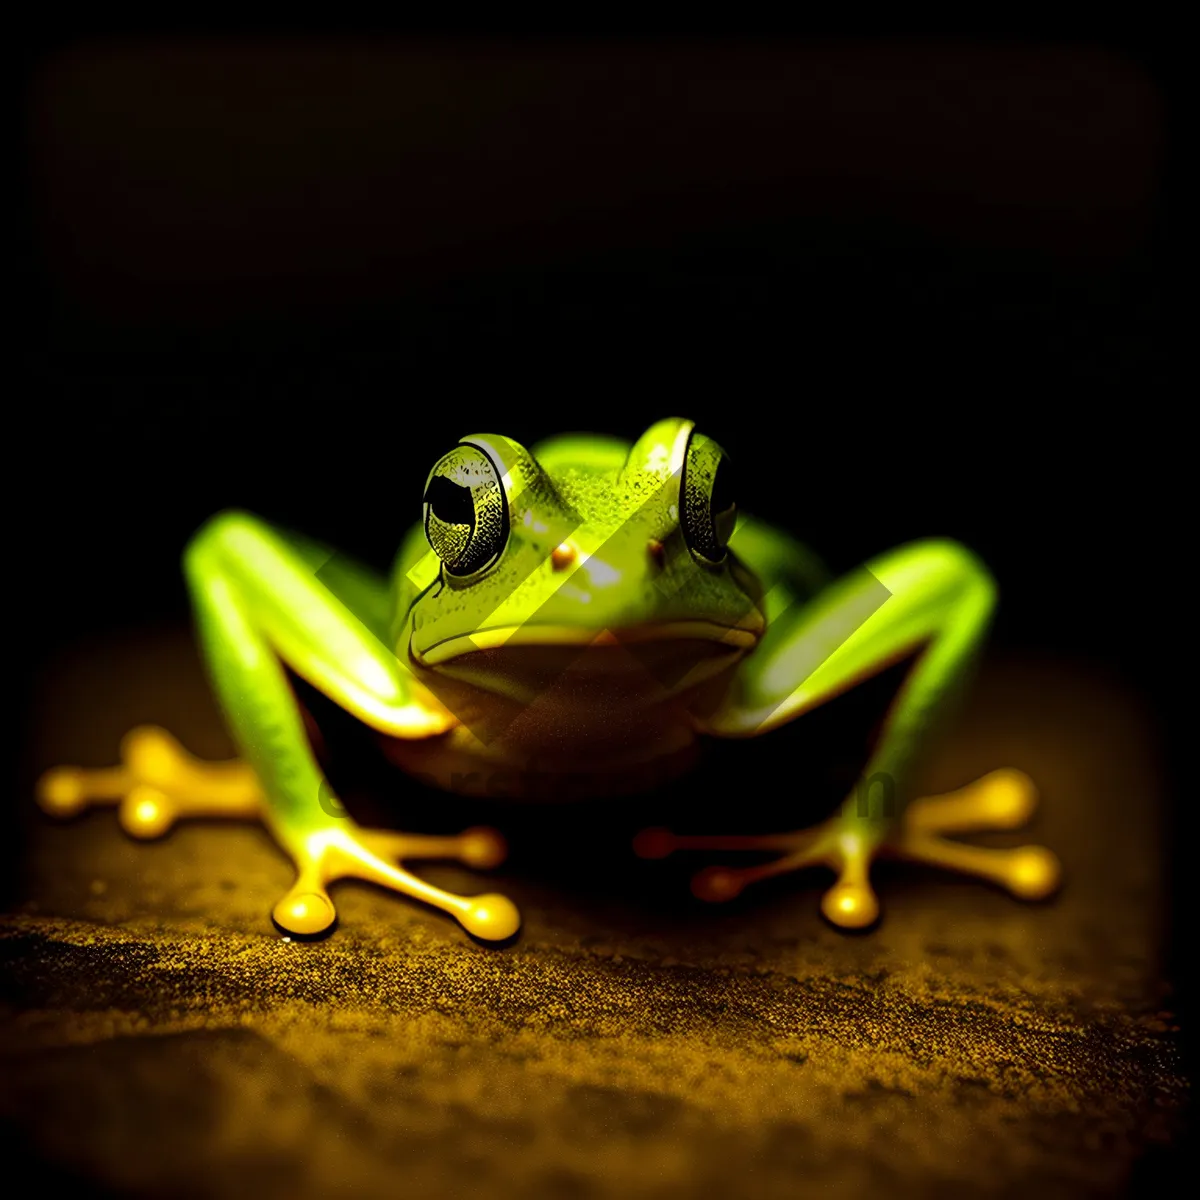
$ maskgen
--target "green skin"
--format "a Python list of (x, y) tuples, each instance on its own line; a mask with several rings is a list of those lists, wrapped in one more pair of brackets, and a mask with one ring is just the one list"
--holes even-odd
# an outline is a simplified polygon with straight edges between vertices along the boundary
[[(335, 807), (282, 663), (366, 723), (397, 740), (399, 762), (425, 777), (466, 792), (500, 768), (552, 778), (555, 771), (593, 771), (598, 789), (631, 787), (662, 762), (687, 763), (687, 750), (701, 735), (742, 738), (765, 734), (919, 648), (863, 777), (889, 776), (898, 789), (895, 806), (863, 806), (856, 787), (824, 833), (843, 838), (867, 864), (904, 812), (913, 756), (937, 711), (963, 676), (994, 610), (994, 584), (976, 556), (950, 540), (920, 541), (883, 553), (852, 574), (828, 583), (814, 556), (783, 533), (750, 519), (711, 514), (705, 507), (720, 449), (703, 438), (691, 459), (692, 423), (670, 418), (651, 427), (634, 445), (594, 436), (563, 436), (527, 450), (503, 436), (479, 435), (464, 439), (466, 459), (483, 450), (504, 487), (508, 536), (483, 565), (463, 575), (447, 570), (419, 524), (404, 542), (390, 581), (244, 513), (224, 512), (206, 523), (186, 549), (185, 568), (209, 670), (236, 742), (263, 786), (267, 823), (304, 870), (328, 836), (344, 846), (357, 830)], [(434, 511), (434, 546), (454, 549), (471, 531), (439, 523)], [(480, 528), (497, 509), (494, 481), (477, 494)], [(442, 471), (460, 486), (480, 480), (453, 461)]]

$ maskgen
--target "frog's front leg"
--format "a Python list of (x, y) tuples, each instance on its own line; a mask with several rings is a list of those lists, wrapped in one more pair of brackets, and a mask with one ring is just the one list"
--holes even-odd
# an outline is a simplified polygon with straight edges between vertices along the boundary
[(834, 816), (814, 829), (766, 836), (690, 837), (652, 829), (641, 834), (635, 848), (643, 857), (660, 857), (676, 849), (770, 850), (779, 856), (763, 865), (741, 869), (712, 866), (695, 877), (693, 888), (702, 899), (732, 899), (750, 882), (812, 865), (829, 865), (839, 876), (821, 903), (826, 918), (843, 927), (864, 927), (878, 918), (879, 906), (868, 877), (872, 859), (885, 854), (990, 878), (1022, 898), (1042, 898), (1057, 888), (1058, 861), (1044, 848), (990, 849), (948, 840), (942, 834), (1017, 827), (1028, 819), (1037, 798), (1032, 782), (1019, 771), (999, 770), (950, 795), (909, 800), (906, 791), (915, 752), (934, 718), (962, 679), (986, 629), (995, 602), (994, 584), (978, 560), (955, 542), (931, 541), (911, 544), (885, 554), (831, 585), (807, 606), (789, 608), (772, 623), (730, 697), (702, 725), (709, 734), (745, 738), (768, 731), (806, 712), (891, 664), (914, 654), (912, 665), (884, 721), (880, 739), (856, 789)]
[(274, 919), (285, 931), (311, 935), (329, 928), (337, 917), (327, 889), (333, 880), (358, 877), (449, 911), (473, 936), (498, 941), (515, 934), (521, 920), (512, 902), (500, 895), (459, 896), (439, 889), (395, 864), (400, 860), (425, 857), (454, 858), (484, 868), (503, 860), (504, 842), (490, 830), (469, 830), (458, 837), (434, 838), (358, 828), (341, 808), (314, 758), (283, 663), (369, 725), (398, 738), (436, 736), (454, 722), (388, 649), (385, 638), (386, 586), (367, 571), (344, 566), (337, 595), (317, 575), (332, 552), (277, 532), (251, 516), (229, 512), (209, 521), (187, 548), (185, 568), (206, 660), (218, 697), (245, 761), (213, 764), (194, 760), (160, 730), (137, 730), (124, 741), (122, 766), (93, 772), (63, 767), (44, 775), (39, 791), (43, 806), (59, 814), (74, 811), (89, 801), (118, 802), (124, 827), (141, 836), (158, 836), (179, 816), (262, 816), (297, 865), (297, 882), (274, 910)]

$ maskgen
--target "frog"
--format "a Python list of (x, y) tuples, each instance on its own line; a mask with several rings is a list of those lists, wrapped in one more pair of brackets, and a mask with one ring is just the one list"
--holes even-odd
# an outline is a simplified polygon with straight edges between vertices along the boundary
[(816, 866), (833, 872), (819, 911), (837, 929), (868, 930), (882, 912), (870, 875), (875, 861), (892, 857), (979, 877), (1026, 901), (1048, 898), (1060, 886), (1060, 861), (1042, 846), (988, 847), (961, 840), (963, 834), (1020, 828), (1035, 811), (1037, 787), (1023, 770), (1003, 766), (949, 793), (917, 795), (913, 785), (916, 753), (960, 693), (985, 640), (998, 597), (994, 578), (979, 557), (959, 542), (935, 537), (902, 544), (835, 578), (804, 542), (740, 509), (730, 455), (687, 417), (657, 420), (632, 441), (602, 434), (562, 434), (528, 448), (504, 434), (470, 434), (435, 461), (390, 573), (377, 572), (331, 547), (239, 509), (208, 519), (185, 546), (183, 566), (204, 663), (239, 757), (202, 762), (157, 726), (138, 727), (123, 739), (119, 766), (103, 768), (55, 767), (41, 776), (37, 798), (48, 813), (67, 817), (93, 804), (116, 805), (123, 829), (137, 838), (157, 838), (184, 817), (261, 819), (295, 866), (294, 881), (271, 914), (284, 936), (325, 937), (338, 918), (329, 888), (343, 878), (366, 881), (450, 914), (475, 941), (509, 943), (521, 928), (519, 908), (498, 891), (464, 895), (435, 886), (412, 869), (420, 860), (447, 859), (481, 871), (498, 867), (508, 852), (502, 832), (483, 826), (442, 837), (360, 825), (349, 815), (326, 775), (293, 680), (302, 679), (385, 739), (393, 762), (422, 785), (421, 795), (504, 795), (548, 800), (581, 795), (629, 795), (693, 771), (706, 740), (763, 738), (897, 663), (905, 671), (858, 782), (828, 817), (803, 829), (726, 836), (643, 828), (629, 849), (647, 861), (677, 853), (758, 851), (754, 865), (693, 861), (692, 892), (703, 901), (725, 903), (756, 881)]

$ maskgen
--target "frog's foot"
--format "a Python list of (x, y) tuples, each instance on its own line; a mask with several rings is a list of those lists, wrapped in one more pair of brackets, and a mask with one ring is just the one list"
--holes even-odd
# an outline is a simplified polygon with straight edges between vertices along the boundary
[(326, 827), (306, 837), (293, 850), (299, 872), (294, 886), (273, 910), (273, 919), (284, 931), (301, 936), (313, 936), (327, 931), (337, 918), (327, 887), (334, 881), (347, 878), (366, 881), (437, 907), (455, 917), (471, 936), (488, 941), (502, 941), (516, 934), (522, 920), (516, 906), (502, 894), (461, 896), (436, 887), (389, 861), (419, 858), (455, 859), (475, 868), (488, 868), (500, 864), (506, 855), (505, 841), (496, 831), (475, 827), (453, 838), (403, 834), (387, 831)]
[[(359, 829), (346, 816), (337, 820), (338, 828), (324, 827), (291, 847), (300, 872), (295, 885), (273, 911), (277, 925), (296, 935), (314, 935), (331, 927), (337, 916), (326, 887), (336, 879), (357, 878), (379, 884), (451, 912), (471, 934), (485, 940), (503, 940), (515, 933), (521, 921), (516, 907), (500, 895), (458, 896), (433, 886), (391, 863), (410, 859), (455, 859), (478, 869), (497, 866), (507, 851), (501, 836), (490, 829), (470, 829), (453, 838)], [(251, 767), (240, 761), (210, 763), (192, 757), (165, 730), (140, 726), (122, 740), (120, 766), (98, 769), (59, 767), (46, 772), (38, 782), (37, 795), (43, 809), (54, 816), (69, 817), (95, 805), (117, 806), (122, 828), (141, 839), (163, 835), (183, 817), (264, 818), (267, 814), (262, 789)]]
[(179, 818), (190, 817), (258, 818), (263, 810), (263, 793), (253, 770), (244, 761), (204, 762), (187, 753), (174, 738), (158, 727), (147, 726), (134, 729), (121, 741), (121, 765), (97, 770), (63, 766), (49, 770), (38, 780), (37, 795), (41, 807), (53, 816), (68, 817), (96, 805), (117, 806), (120, 824), (132, 836), (151, 839), (165, 834)]
[(876, 920), (880, 908), (867, 876), (872, 853), (867, 843), (838, 815), (811, 829), (781, 834), (724, 836), (678, 835), (664, 829), (648, 829), (636, 836), (634, 851), (642, 858), (662, 858), (676, 850), (769, 851), (779, 854), (775, 859), (750, 867), (709, 866), (694, 875), (691, 889), (698, 898), (710, 902), (724, 902), (737, 897), (750, 883), (816, 865), (832, 867), (838, 874), (837, 882), (824, 896), (821, 909), (830, 921), (845, 928), (865, 928)]
[(815, 865), (831, 867), (838, 878), (822, 899), (822, 912), (831, 923), (846, 928), (864, 928), (879, 918), (879, 903), (869, 881), (870, 864), (876, 856), (887, 856), (934, 865), (987, 878), (1023, 899), (1041, 899), (1056, 890), (1060, 873), (1058, 861), (1050, 851), (1034, 845), (1008, 849), (984, 848), (947, 840), (941, 834), (1017, 828), (1027, 821), (1036, 804), (1036, 788), (1021, 771), (998, 770), (955, 792), (910, 802), (898, 832), (880, 838), (877, 825), (857, 816), (851, 804), (813, 829), (781, 834), (738, 836), (683, 836), (664, 829), (645, 830), (635, 839), (634, 851), (644, 858), (660, 858), (680, 849), (772, 851), (779, 857), (745, 869), (714, 865), (693, 877), (692, 890), (701, 899), (715, 903), (732, 899), (753, 882)]

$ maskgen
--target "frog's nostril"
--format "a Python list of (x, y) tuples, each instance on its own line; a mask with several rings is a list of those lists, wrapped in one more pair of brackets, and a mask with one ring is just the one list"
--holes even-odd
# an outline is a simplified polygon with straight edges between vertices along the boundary
[(651, 559), (657, 566), (662, 566), (664, 559), (665, 552), (663, 543), (659, 540), (655, 538), (650, 538), (647, 544), (647, 548)]

